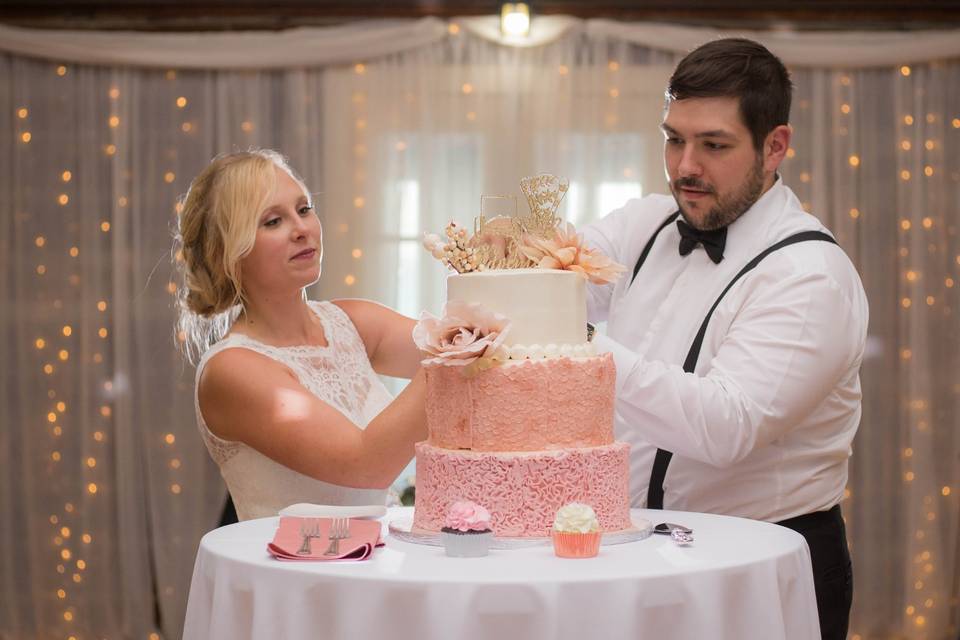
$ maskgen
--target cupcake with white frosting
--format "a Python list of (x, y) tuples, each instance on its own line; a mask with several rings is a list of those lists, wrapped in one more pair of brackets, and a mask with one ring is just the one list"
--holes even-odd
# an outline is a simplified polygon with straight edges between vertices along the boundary
[(596, 556), (599, 551), (601, 536), (598, 519), (593, 509), (588, 505), (574, 502), (561, 507), (557, 513), (551, 533), (556, 556), (566, 558), (587, 558)]

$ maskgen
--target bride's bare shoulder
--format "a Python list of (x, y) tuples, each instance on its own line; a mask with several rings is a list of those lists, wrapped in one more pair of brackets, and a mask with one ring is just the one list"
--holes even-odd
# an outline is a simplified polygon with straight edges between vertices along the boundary
[(228, 348), (210, 357), (204, 367), (198, 382), (198, 400), (204, 419), (211, 431), (221, 437), (231, 439), (231, 425), (237, 424), (234, 419), (222, 419), (231, 416), (242, 405), (246, 411), (257, 411), (260, 405), (280, 387), (297, 383), (293, 375), (286, 366), (264, 355), (245, 348)]

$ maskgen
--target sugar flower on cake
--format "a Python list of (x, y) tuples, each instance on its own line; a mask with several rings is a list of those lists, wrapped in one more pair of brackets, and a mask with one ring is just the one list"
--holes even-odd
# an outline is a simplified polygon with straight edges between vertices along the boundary
[(445, 304), (443, 317), (439, 318), (425, 311), (421, 315), (419, 320), (413, 331), (413, 338), (419, 349), (443, 364), (458, 365), (468, 365), (482, 357), (491, 357), (503, 343), (510, 329), (510, 321), (504, 316), (493, 312), (476, 303), (452, 301)]
[(581, 237), (571, 223), (565, 223), (556, 227), (553, 237), (540, 237), (530, 234), (524, 234), (521, 240), (521, 250), (538, 268), (568, 270), (580, 273), (594, 284), (607, 284), (614, 281), (625, 271), (625, 267), (615, 262), (597, 250), (585, 246)]

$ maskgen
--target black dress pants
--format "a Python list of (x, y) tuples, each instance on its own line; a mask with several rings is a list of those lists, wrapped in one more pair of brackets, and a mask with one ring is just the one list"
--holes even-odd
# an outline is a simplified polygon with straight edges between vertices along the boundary
[(807, 514), (776, 523), (798, 532), (806, 539), (811, 555), (820, 627), (823, 640), (846, 640), (853, 590), (852, 568), (840, 506), (836, 505), (829, 510)]

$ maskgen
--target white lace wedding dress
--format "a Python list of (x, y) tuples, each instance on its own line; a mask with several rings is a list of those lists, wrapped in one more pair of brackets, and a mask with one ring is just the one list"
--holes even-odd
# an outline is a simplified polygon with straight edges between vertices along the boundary
[[(328, 346), (273, 347), (239, 334), (229, 335), (206, 351), (197, 366), (196, 379), (198, 383), (206, 363), (217, 354), (228, 348), (245, 348), (262, 354), (287, 366), (307, 390), (342, 413), (360, 428), (364, 428), (393, 399), (371, 367), (364, 345), (352, 322), (345, 312), (332, 303), (310, 301), (310, 306), (322, 323)], [(243, 443), (221, 439), (209, 430), (200, 411), (198, 397), (195, 390), (195, 405), (199, 428), (211, 456), (218, 465), (231, 495), (240, 520), (273, 516), (282, 508), (300, 502), (333, 505), (383, 505), (386, 499), (386, 491), (350, 488), (320, 481), (299, 473), (276, 462)]]

